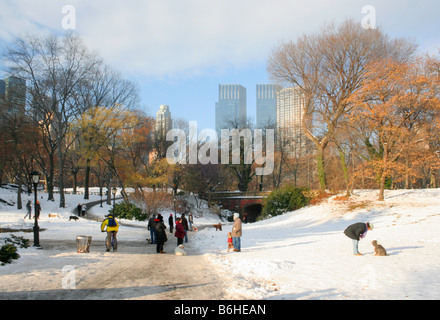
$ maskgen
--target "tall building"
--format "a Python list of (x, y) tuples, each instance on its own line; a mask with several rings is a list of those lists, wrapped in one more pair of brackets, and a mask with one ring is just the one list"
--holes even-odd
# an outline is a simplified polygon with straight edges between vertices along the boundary
[(290, 142), (291, 152), (293, 153), (297, 150), (306, 148), (307, 138), (306, 138), (302, 129), (302, 121), (304, 108), (306, 101), (304, 95), (300, 90), (298, 86), (291, 88), (287, 88), (280, 90), (277, 96), (277, 130), (279, 138), (285, 137)]
[(270, 125), (276, 124), (277, 116), (276, 117), (277, 103), (277, 93), (281, 90), (280, 86), (272, 84), (256, 84), (256, 124), (257, 128), (262, 129)]
[(26, 99), (26, 81), (22, 79), (12, 76), (0, 81), (0, 104), (2, 111), (5, 111), (11, 114), (24, 114), (24, 111)]
[(161, 105), (159, 108), (158, 112), (156, 114), (156, 124), (155, 131), (156, 135), (165, 138), (168, 131), (172, 129), (172, 122), (171, 113), (169, 110), (169, 106), (167, 105)]
[(232, 84), (219, 84), (219, 100), (216, 104), (215, 109), (215, 114), (216, 130), (219, 131), (222, 129), (227, 129), (231, 127), (230, 122), (246, 122), (246, 88), (240, 85)]

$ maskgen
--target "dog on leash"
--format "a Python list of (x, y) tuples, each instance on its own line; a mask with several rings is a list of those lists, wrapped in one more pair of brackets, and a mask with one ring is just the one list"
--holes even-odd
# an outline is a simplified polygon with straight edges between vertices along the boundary
[(376, 241), (378, 240), (374, 240), (373, 239), (372, 244), (374, 247), (374, 252), (375, 250), (374, 256), (388, 256), (388, 255), (385, 248)]
[(175, 248), (175, 255), (178, 256), (186, 256), (187, 254), (185, 250), (184, 249), (184, 245), (181, 244)]
[(77, 221), (79, 218), (77, 216), (70, 216), (69, 219), (70, 222), (72, 220)]
[(217, 231), (219, 230), (222, 231), (222, 224), (220, 223), (212, 226), (217, 229), (215, 230)]

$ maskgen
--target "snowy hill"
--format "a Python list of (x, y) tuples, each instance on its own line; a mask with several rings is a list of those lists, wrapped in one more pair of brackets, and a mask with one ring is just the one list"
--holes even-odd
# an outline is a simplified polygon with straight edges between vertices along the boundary
[[(228, 289), (228, 296), (238, 299), (440, 299), (440, 189), (387, 191), (385, 202), (377, 202), (377, 191), (356, 191), (349, 201), (337, 201), (334, 196), (319, 205), (311, 206), (257, 223), (243, 225), (242, 252), (227, 252), (227, 234), (232, 224), (226, 223), (220, 232), (208, 226), (218, 222), (214, 217), (200, 217), (195, 219), (195, 225), (199, 227), (199, 231), (190, 233), (187, 251), (190, 255), (201, 254), (209, 258), (219, 268), (212, 271), (230, 275), (233, 289)], [(21, 280), (15, 275), (37, 265), (40, 271), (34, 271), (34, 278), (29, 280), (37, 289), (49, 285), (58, 276), (44, 270), (56, 262), (60, 265), (69, 265), (73, 261), (87, 267), (90, 273), (99, 265), (99, 259), (105, 259), (106, 255), (78, 254), (63, 247), (62, 241), (75, 242), (75, 237), (80, 234), (93, 236), (93, 242), (103, 242), (104, 236), (99, 230), (100, 222), (82, 219), (76, 222), (68, 219), (77, 204), (84, 202), (81, 195), (67, 195), (66, 199), (68, 206), (65, 210), (57, 208), (58, 203), (42, 200), (42, 213), (39, 225), (46, 230), (40, 233), (40, 238), (49, 243), (42, 251), (32, 248), (18, 250), (21, 258), (8, 265), (0, 266), (1, 289), (10, 292), (20, 289)], [(19, 210), (0, 202), (0, 228), (29, 229), (34, 225), (32, 221), (24, 220), (25, 209)], [(351, 223), (371, 221), (375, 227), (360, 243), (359, 248), (363, 256), (352, 256), (351, 241), (342, 232)], [(120, 228), (119, 237), (125, 241), (145, 241), (147, 234), (146, 223), (127, 222)], [(389, 257), (373, 257), (372, 240), (378, 240), (387, 250)], [(8, 202), (15, 201), (16, 195), (11, 190), (0, 189), (0, 197)], [(95, 216), (104, 216), (111, 207), (104, 204), (102, 208), (95, 206), (92, 210)], [(14, 234), (30, 239), (32, 244), (33, 234), (20, 232)], [(23, 195), (23, 207), (28, 198), (32, 200), (32, 196)], [(89, 201), (98, 201), (98, 196), (92, 196)], [(8, 233), (1, 233), (0, 238), (8, 237)], [(49, 218), (48, 213), (54, 213), (58, 216)], [(176, 240), (170, 237), (169, 246)], [(129, 225), (137, 225), (143, 228), (134, 228)], [(55, 254), (50, 254), (52, 250), (57, 250)]]
[[(440, 189), (410, 190), (387, 191), (385, 202), (377, 202), (377, 191), (356, 191), (349, 202), (334, 201), (334, 197), (317, 206), (312, 206), (258, 223), (243, 225), (242, 253), (226, 253), (226, 238), (224, 234), (221, 238), (215, 231), (202, 232), (197, 235), (200, 247), (214, 261), (229, 268), (235, 277), (246, 279), (236, 290), (237, 297), (256, 299), (440, 299)], [(375, 228), (367, 233), (366, 238), (360, 241), (359, 249), (363, 256), (352, 256), (352, 242), (342, 233), (351, 223), (372, 221)], [(371, 241), (376, 239), (386, 248), (389, 256), (385, 257), (373, 256), (374, 251)]]

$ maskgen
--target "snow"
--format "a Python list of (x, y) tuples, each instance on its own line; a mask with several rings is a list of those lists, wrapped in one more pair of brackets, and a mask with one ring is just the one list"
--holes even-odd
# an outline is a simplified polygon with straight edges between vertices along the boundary
[[(385, 191), (385, 201), (377, 201), (377, 190), (356, 190), (348, 201), (339, 201), (334, 196), (317, 205), (308, 207), (266, 220), (251, 224), (243, 224), (242, 252), (227, 252), (227, 232), (231, 230), (232, 223), (223, 222), (223, 231), (216, 231), (210, 225), (218, 223), (218, 218), (204, 207), (196, 214), (195, 223), (199, 230), (190, 234), (189, 255), (203, 255), (218, 267), (219, 272), (227, 272), (233, 279), (234, 285), (226, 289), (229, 297), (243, 299), (440, 299), (440, 189)], [(111, 254), (92, 250), (87, 254), (80, 254), (62, 246), (64, 242), (75, 243), (76, 235), (92, 235), (92, 243), (104, 242), (105, 235), (100, 232), (100, 222), (83, 219), (69, 222), (69, 218), (78, 203), (86, 202), (81, 195), (66, 195), (67, 208), (58, 208), (58, 197), (54, 202), (45, 200), (44, 196), (39, 224), (45, 231), (40, 232), (40, 239), (44, 239), (46, 245), (42, 250), (32, 247), (19, 250), (20, 258), (0, 267), (1, 292), (10, 292), (59, 288), (70, 266), (81, 267), (89, 274), (97, 272), (103, 262), (111, 258)], [(23, 219), (25, 211), (0, 202), (0, 224), (1, 228), (28, 229), (33, 227), (33, 221)], [(343, 234), (344, 229), (353, 222), (372, 222), (374, 227), (360, 243), (359, 249), (363, 256), (353, 256), (351, 240)], [(122, 221), (118, 237), (122, 241), (143, 243), (148, 235), (145, 222)], [(376, 240), (385, 247), (389, 255), (385, 257), (373, 256), (372, 240)], [(16, 202), (16, 192), (0, 188), (0, 198), (10, 202)], [(98, 205), (92, 208), (93, 214), (99, 217), (106, 215), (111, 207), (104, 203), (102, 208)], [(24, 288), (20, 288), (22, 275), (32, 269)], [(16, 232), (15, 235), (25, 237), (33, 243), (33, 233)], [(34, 200), (32, 195), (23, 194), (23, 208), (28, 199)], [(87, 202), (99, 200), (99, 196), (91, 196)], [(9, 233), (1, 233), (0, 238), (6, 238)], [(49, 217), (48, 213), (56, 213), (58, 217)], [(169, 212), (163, 212), (166, 223)]]

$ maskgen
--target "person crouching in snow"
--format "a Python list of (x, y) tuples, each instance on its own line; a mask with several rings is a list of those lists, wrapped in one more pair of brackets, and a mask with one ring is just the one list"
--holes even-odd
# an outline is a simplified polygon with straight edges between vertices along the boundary
[(356, 223), (349, 226), (344, 230), (344, 234), (353, 241), (353, 254), (357, 256), (361, 256), (362, 255), (358, 250), (358, 244), (360, 240), (361, 239), (365, 238), (366, 235), (368, 231), (373, 229), (373, 225), (369, 222), (365, 223), (359, 222), (361, 223)]

